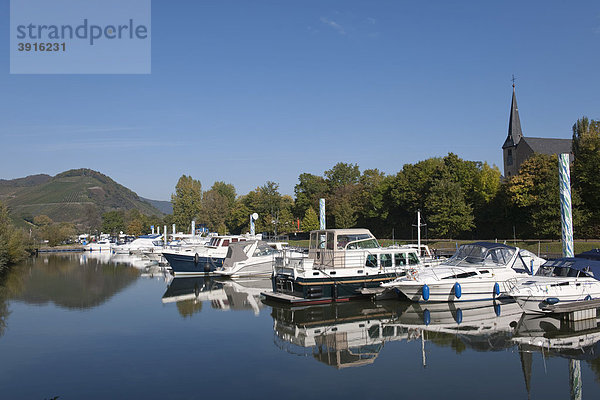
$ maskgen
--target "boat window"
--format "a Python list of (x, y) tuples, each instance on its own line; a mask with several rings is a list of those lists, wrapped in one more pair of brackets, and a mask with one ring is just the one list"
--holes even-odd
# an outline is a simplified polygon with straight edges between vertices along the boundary
[(219, 238), (212, 238), (209, 243), (209, 246), (215, 246), (215, 248), (218, 244), (219, 240)]
[(368, 330), (368, 334), (371, 339), (375, 339), (379, 338), (380, 334), (379, 333), (379, 325), (372, 325)]
[(378, 248), (380, 247), (376, 239), (368, 239), (357, 242), (352, 242), (348, 244), (347, 249), (367, 249)]
[(327, 235), (327, 249), (329, 250), (333, 250), (334, 248), (334, 236), (333, 232), (328, 232)]
[(239, 240), (236, 238), (232, 238), (231, 241), (233, 243), (235, 243)]
[(409, 265), (415, 265), (419, 264), (419, 259), (416, 253), (407, 253), (408, 257)]
[(310, 243), (309, 248), (311, 249), (315, 249), (317, 245), (317, 236), (316, 232), (312, 232), (310, 235)]
[(380, 254), (380, 266), (383, 267), (391, 267), (392, 265), (392, 255), (390, 254)]
[(239, 241), (241, 242), (246, 241), (246, 239), (242, 238), (241, 237)]
[(230, 240), (228, 239), (226, 239), (222, 241), (221, 245), (222, 247), (226, 247), (229, 246)]
[(260, 243), (262, 244), (258, 244), (254, 252), (253, 256), (255, 257), (266, 256), (271, 255), (277, 253), (277, 251), (271, 247), (266, 244)]
[(466, 278), (477, 275), (477, 273), (473, 271), (469, 272), (467, 272), (449, 276), (442, 278), (443, 279), (453, 279), (462, 278)]
[(382, 333), (383, 337), (390, 337), (394, 336), (394, 326), (384, 326), (383, 329)]
[(569, 268), (568, 267), (568, 272), (567, 276), (570, 277), (578, 277), (579, 273), (579, 271), (575, 269)]
[(366, 264), (364, 264), (368, 267), (377, 267), (377, 259), (376, 255), (367, 255)]
[[(375, 240), (372, 235), (366, 234), (345, 234), (343, 235), (338, 235), (337, 240), (337, 245), (338, 249), (344, 249), (348, 243), (372, 239)], [(366, 248), (368, 247), (357, 247), (359, 248)], [(374, 247), (369, 247), (370, 249)]]
[(404, 266), (407, 264), (406, 255), (407, 254), (401, 253), (396, 253), (395, 255), (394, 253), (395, 265), (396, 266)]

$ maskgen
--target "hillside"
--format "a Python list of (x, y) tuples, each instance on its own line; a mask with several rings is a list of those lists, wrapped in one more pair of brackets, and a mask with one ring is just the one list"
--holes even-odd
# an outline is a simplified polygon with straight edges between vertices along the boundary
[(162, 215), (161, 211), (142, 199), (135, 193), (129, 189), (117, 183), (109, 177), (98, 172), (88, 169), (78, 169), (64, 172), (52, 177), (45, 175), (36, 175), (25, 178), (0, 181), (0, 201), (7, 205), (13, 217), (17, 223), (32, 220), (34, 216), (44, 214), (48, 216), (57, 222), (73, 222), (80, 228), (88, 228), (100, 225), (102, 213), (113, 210), (124, 210), (137, 209), (145, 215)]
[(171, 202), (169, 201), (153, 200), (141, 197), (140, 198), (141, 200), (146, 202), (150, 204), (156, 208), (160, 211), (165, 214), (172, 214), (173, 212), (173, 207)]

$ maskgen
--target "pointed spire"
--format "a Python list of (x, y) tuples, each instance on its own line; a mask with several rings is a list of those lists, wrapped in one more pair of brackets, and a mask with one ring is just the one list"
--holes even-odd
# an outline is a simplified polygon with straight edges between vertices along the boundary
[(523, 136), (522, 132), (521, 127), (516, 98), (514, 80), (513, 81), (513, 90), (511, 108), (509, 120), (508, 136), (504, 144), (503, 148), (512, 146), (517, 145)]

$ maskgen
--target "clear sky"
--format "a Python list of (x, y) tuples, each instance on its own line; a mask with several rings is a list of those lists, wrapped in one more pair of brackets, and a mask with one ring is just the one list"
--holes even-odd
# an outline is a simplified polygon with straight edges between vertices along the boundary
[(516, 76), (517, 97), (524, 136), (570, 138), (572, 124), (583, 115), (600, 120), (600, 2), (535, 1), (472, 2), (442, 1), (213, 0), (209, 1), (152, 0), (152, 73), (148, 75), (10, 75), (8, 53), (9, 0), (0, 0), (0, 33), (6, 38), (0, 42), (0, 178), (9, 179), (37, 173), (55, 174), (68, 169), (88, 167), (106, 174), (145, 197), (168, 200), (179, 177), (184, 173), (200, 180), (206, 189), (217, 179), (233, 184), (241, 195), (270, 180), (278, 182), (282, 193), (291, 194), (301, 172), (320, 174), (340, 161), (358, 164), (361, 169), (376, 168), (393, 175), (405, 164), (453, 152), (466, 159), (486, 161), (501, 167), (501, 147), (507, 132), (511, 92), (511, 74)]

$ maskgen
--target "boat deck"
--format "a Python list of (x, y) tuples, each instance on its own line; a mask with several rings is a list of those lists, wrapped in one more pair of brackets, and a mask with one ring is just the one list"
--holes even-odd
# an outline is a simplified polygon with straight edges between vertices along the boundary
[(595, 299), (593, 300), (585, 300), (559, 304), (548, 305), (541, 308), (544, 311), (562, 315), (567, 322), (575, 322), (590, 319), (596, 320), (597, 316), (597, 310), (600, 306), (600, 299)]

